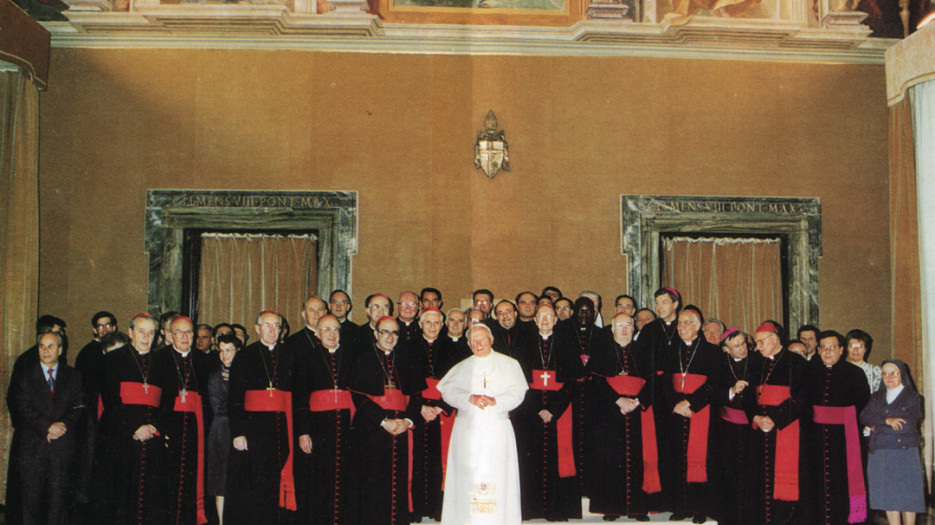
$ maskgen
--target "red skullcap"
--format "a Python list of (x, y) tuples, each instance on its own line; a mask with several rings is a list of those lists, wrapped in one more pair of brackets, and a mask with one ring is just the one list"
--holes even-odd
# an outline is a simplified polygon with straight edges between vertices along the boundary
[(132, 320), (135, 320), (139, 318), (152, 318), (152, 315), (151, 315), (147, 313), (139, 313), (132, 318)]
[(727, 339), (735, 334), (739, 333), (739, 330), (735, 328), (728, 328), (724, 333), (721, 339), (721, 342), (723, 342), (727, 340)]
[(776, 327), (772, 324), (767, 322), (763, 322), (756, 330), (756, 333), (765, 332), (769, 332), (776, 333), (778, 336), (778, 331)]

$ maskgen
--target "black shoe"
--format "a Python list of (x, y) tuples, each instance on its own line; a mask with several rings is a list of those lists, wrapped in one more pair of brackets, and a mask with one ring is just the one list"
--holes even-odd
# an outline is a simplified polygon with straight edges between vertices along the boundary
[(697, 524), (702, 524), (706, 522), (707, 520), (706, 516), (703, 514), (695, 514), (692, 519), (692, 523)]
[(670, 516), (669, 521), (681, 521), (689, 519), (691, 516), (687, 514), (680, 514), (675, 512)]
[(616, 515), (604, 515), (602, 519), (604, 521), (608, 521), (608, 522), (612, 521), (616, 521), (620, 516)]
[(628, 515), (628, 518), (639, 522), (649, 522), (650, 520), (648, 516), (646, 515)]

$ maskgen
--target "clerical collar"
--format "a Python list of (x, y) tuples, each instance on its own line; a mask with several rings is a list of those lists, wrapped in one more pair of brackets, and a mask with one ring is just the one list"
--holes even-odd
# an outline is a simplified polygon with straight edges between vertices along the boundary
[(190, 347), (189, 350), (183, 353), (174, 348), (173, 349), (183, 358), (187, 358), (191, 351)]
[(330, 354), (334, 354), (339, 349), (340, 345), (339, 345), (332, 349), (327, 349)]
[(551, 332), (547, 334), (543, 334), (540, 332), (539, 334), (542, 339), (545, 340), (549, 338), (552, 334), (552, 332)]
[(433, 340), (428, 340), (423, 334), (423, 338), (427, 343), (431, 344), (435, 344), (434, 343), (437, 339), (437, 338)]
[(745, 358), (733, 358), (733, 357), (731, 358), (735, 361), (733, 362), (739, 362), (743, 360)]
[(456, 342), (460, 340), (461, 336), (456, 336), (458, 337), (452, 336), (449, 333), (449, 338), (454, 342)]
[(266, 343), (262, 341), (260, 341), (260, 342), (267, 350), (271, 352), (275, 349), (276, 345), (275, 345), (271, 347), (267, 345), (266, 344)]

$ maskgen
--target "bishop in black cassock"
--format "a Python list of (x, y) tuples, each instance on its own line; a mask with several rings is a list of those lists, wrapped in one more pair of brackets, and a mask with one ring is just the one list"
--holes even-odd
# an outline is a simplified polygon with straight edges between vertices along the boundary
[(867, 515), (867, 501), (861, 455), (860, 428), (857, 418), (870, 398), (869, 386), (862, 369), (841, 358), (844, 351), (844, 338), (837, 332), (823, 331), (819, 336), (818, 360), (810, 361), (808, 367), (807, 396), (811, 412), (811, 420), (806, 432), (811, 502), (810, 523), (829, 525), (840, 525), (865, 522)]

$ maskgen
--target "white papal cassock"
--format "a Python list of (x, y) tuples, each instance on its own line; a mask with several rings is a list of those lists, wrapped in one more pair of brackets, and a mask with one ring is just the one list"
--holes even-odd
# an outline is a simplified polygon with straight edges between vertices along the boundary
[[(458, 410), (453, 427), (447, 465), (442, 517), (442, 525), (512, 525), (521, 523), (521, 506), (517, 449), (509, 412), (520, 404), (528, 387), (520, 365), (511, 357), (492, 351), (487, 357), (471, 356), (455, 366), (442, 378), (437, 387), (446, 402)], [(496, 398), (496, 405), (481, 409), (469, 402), (469, 397), (475, 394)]]

